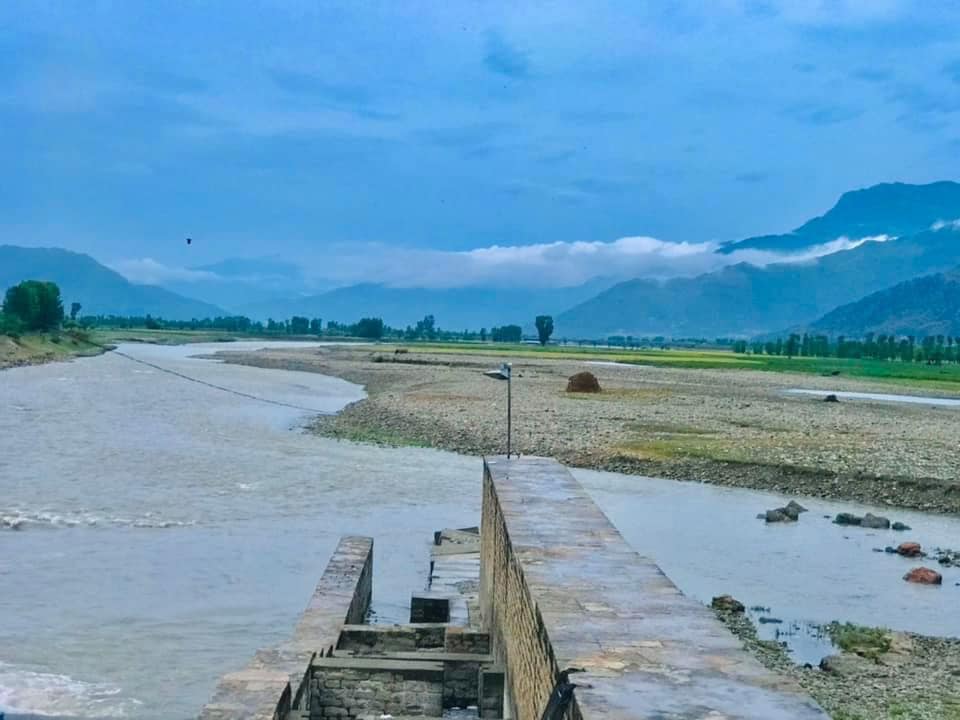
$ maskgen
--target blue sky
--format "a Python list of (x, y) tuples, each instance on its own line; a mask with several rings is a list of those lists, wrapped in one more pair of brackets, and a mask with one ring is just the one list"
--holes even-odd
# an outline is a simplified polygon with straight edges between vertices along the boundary
[(843, 191), (879, 182), (957, 179), (960, 138), (960, 5), (892, 0), (490, 3), (444, 2), (52, 2), (5, 0), (0, 12), (0, 242), (60, 246), (91, 253), (139, 280), (191, 279), (186, 268), (230, 257), (274, 256), (300, 264), (319, 285), (367, 279), (402, 284), (482, 281), (484, 262), (505, 260), (539, 274), (552, 258), (566, 258), (569, 283), (592, 274), (645, 273), (667, 274), (713, 242), (788, 229), (827, 209)]

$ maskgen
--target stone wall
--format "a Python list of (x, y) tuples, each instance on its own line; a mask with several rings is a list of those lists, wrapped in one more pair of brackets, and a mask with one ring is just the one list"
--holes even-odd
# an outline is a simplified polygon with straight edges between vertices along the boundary
[(309, 720), (322, 720), (326, 718), (341, 718), (349, 720), (368, 715), (388, 714), (398, 716), (420, 716), (441, 717), (443, 709), (444, 666), (440, 662), (386, 661), (332, 657), (314, 659), (310, 683)]
[(740, 720), (828, 720), (827, 714), (795, 684), (764, 669), (706, 607), (682, 594), (652, 561), (635, 553), (566, 468), (549, 458), (496, 459), (485, 461), (481, 539), (481, 610), (485, 628), (490, 630), (493, 654), (505, 668), (505, 682), (516, 720), (539, 720), (561, 670), (571, 670), (569, 680), (576, 686), (565, 716), (571, 720), (607, 718), (736, 718)]
[(347, 536), (341, 539), (320, 580), (308, 606), (299, 619), (293, 635), (279, 646), (258, 651), (243, 669), (224, 675), (218, 683), (213, 699), (204, 707), (199, 717), (203, 720), (284, 720), (288, 712), (303, 705), (311, 661), (319, 654), (326, 654), (335, 646), (342, 627), (347, 623), (362, 622), (368, 612), (372, 586), (372, 559), (373, 539), (365, 537)]
[(492, 653), (498, 661), (508, 667), (506, 688), (517, 720), (535, 720), (540, 717), (557, 680), (558, 670), (548, 636), (535, 601), (529, 593), (520, 562), (515, 557), (489, 465), (484, 462), (481, 538), (481, 611), (485, 628), (490, 632)]

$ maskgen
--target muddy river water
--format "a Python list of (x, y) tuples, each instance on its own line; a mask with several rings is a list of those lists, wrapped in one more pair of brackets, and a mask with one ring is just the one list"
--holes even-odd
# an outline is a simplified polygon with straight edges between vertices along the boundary
[[(0, 372), (0, 708), (11, 717), (31, 713), (74, 718), (187, 718), (195, 716), (222, 673), (241, 666), (256, 648), (277, 642), (291, 630), (340, 534), (368, 534), (375, 538), (375, 610), (380, 621), (404, 621), (410, 591), (425, 584), (429, 540), (435, 528), (477, 524), (480, 500), (481, 460), (424, 449), (389, 449), (316, 438), (298, 430), (310, 413), (332, 412), (363, 397), (362, 387), (316, 374), (258, 369), (190, 357), (223, 347), (122, 345), (118, 354)], [(684, 591), (701, 601), (727, 592), (785, 622), (762, 625), (765, 634), (788, 633), (798, 658), (815, 660), (826, 648), (803, 630), (805, 624), (840, 619), (943, 635), (960, 636), (960, 617), (953, 610), (960, 599), (960, 571), (947, 569), (940, 589), (906, 584), (900, 576), (916, 563), (872, 550), (910, 538), (929, 546), (960, 547), (960, 520), (911, 512), (885, 512), (915, 528), (908, 534), (836, 526), (823, 516), (868, 507), (801, 499), (809, 510), (796, 525), (765, 525), (755, 513), (783, 503), (785, 498), (765, 493), (577, 470), (576, 474), (637, 551), (651, 555)], [(262, 346), (237, 342), (231, 350)]]

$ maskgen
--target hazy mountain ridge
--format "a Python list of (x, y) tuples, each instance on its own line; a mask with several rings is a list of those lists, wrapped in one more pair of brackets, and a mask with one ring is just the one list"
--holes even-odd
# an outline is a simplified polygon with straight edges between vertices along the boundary
[(215, 305), (186, 297), (160, 287), (133, 284), (121, 275), (101, 264), (88, 255), (57, 248), (32, 248), (10, 245), (0, 245), (0, 290), (28, 279), (54, 281), (60, 288), (65, 307), (68, 311), (71, 302), (79, 302), (82, 306), (81, 314), (151, 315), (168, 319), (186, 320), (230, 314), (225, 310)]
[(353, 321), (364, 316), (380, 316), (389, 326), (402, 327), (414, 324), (428, 314), (433, 314), (439, 327), (452, 330), (489, 328), (496, 325), (515, 324), (532, 327), (537, 314), (556, 314), (593, 296), (613, 281), (596, 279), (579, 286), (559, 288), (496, 288), (474, 287), (452, 288), (394, 288), (376, 284), (361, 284), (339, 288), (317, 295), (238, 308), (254, 319), (279, 318), (294, 314), (320, 318), (324, 320)]
[[(809, 323), (833, 309), (910, 278), (950, 270), (960, 263), (960, 231), (950, 222), (936, 230), (929, 229), (936, 223), (960, 217), (960, 183), (936, 183), (922, 186), (890, 184), (846, 194), (830, 212), (807, 225), (830, 227), (830, 232), (853, 237), (884, 235), (900, 237), (884, 242), (871, 242), (802, 263), (779, 263), (760, 267), (742, 263), (692, 278), (678, 278), (662, 282), (640, 279), (620, 283), (557, 317), (557, 332), (573, 336), (595, 337), (617, 334), (691, 336), (739, 335), (750, 336)], [(865, 219), (865, 209), (883, 206), (876, 222)], [(924, 230), (903, 236), (901, 228), (919, 226)], [(846, 218), (844, 227), (838, 218)]]
[(810, 325), (808, 331), (834, 336), (863, 337), (866, 333), (922, 336), (941, 335), (960, 336), (960, 266), (948, 272), (921, 276), (874, 293), (854, 302), (838, 307)]

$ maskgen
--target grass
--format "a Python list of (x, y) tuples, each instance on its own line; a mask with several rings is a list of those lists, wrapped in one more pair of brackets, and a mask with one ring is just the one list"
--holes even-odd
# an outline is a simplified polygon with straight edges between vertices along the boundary
[(91, 335), (98, 343), (109, 344), (124, 342), (140, 342), (156, 344), (177, 344), (211, 342), (228, 342), (238, 339), (236, 335), (220, 331), (201, 331), (166, 329), (153, 330), (141, 328), (129, 329), (98, 329), (91, 331)]
[(892, 644), (892, 639), (889, 631), (883, 628), (873, 628), (846, 623), (842, 624), (835, 622), (827, 626), (827, 632), (832, 642), (844, 651), (855, 654), (875, 661), (882, 655), (890, 651)]
[(14, 337), (0, 334), (0, 368), (60, 360), (65, 360), (73, 357), (99, 354), (102, 350), (99, 346), (89, 341), (82, 333), (62, 332), (53, 332), (49, 333), (29, 333)]
[(778, 356), (736, 354), (727, 350), (649, 349), (635, 350), (551, 345), (544, 347), (519, 344), (464, 343), (414, 343), (402, 346), (416, 352), (427, 352), (435, 354), (496, 356), (518, 360), (527, 359), (553, 359), (613, 362), (671, 368), (753, 370), (772, 372), (788, 372), (827, 376), (835, 374), (841, 377), (872, 379), (892, 384), (911, 385), (960, 393), (960, 365), (932, 365), (863, 359), (819, 358), (790, 358)]

